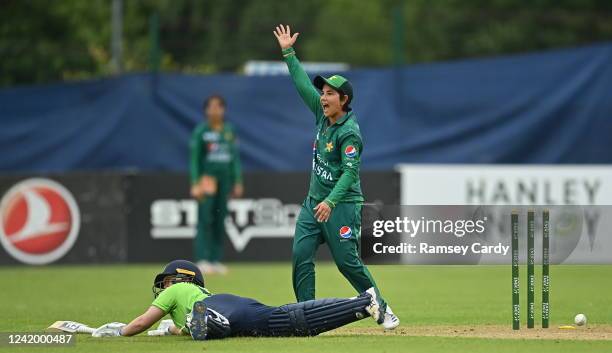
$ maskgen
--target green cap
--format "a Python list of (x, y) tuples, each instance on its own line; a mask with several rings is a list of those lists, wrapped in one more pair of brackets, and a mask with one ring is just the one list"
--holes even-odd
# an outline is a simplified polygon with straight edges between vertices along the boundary
[(348, 96), (348, 103), (352, 102), (353, 96), (353, 91), (352, 86), (348, 80), (342, 76), (338, 75), (334, 75), (328, 78), (325, 78), (321, 76), (316, 76), (313, 81), (314, 86), (320, 90), (322, 90), (325, 83), (337, 91), (339, 91)]

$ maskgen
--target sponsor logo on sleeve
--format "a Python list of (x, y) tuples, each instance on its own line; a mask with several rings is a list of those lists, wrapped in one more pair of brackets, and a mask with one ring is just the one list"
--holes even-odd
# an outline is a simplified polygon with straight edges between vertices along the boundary
[(357, 156), (357, 149), (352, 145), (350, 145), (346, 147), (344, 152), (347, 157), (349, 158), (353, 158)]

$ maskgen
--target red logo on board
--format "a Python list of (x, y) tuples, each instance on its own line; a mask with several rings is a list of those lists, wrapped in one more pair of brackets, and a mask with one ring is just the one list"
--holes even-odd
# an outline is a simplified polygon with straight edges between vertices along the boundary
[(32, 264), (46, 264), (57, 260), (65, 255), (70, 249), (77, 238), (80, 225), (80, 216), (78, 207), (71, 193), (61, 185), (49, 179), (27, 179), (13, 186), (3, 197), (0, 203), (0, 243), (9, 254), (21, 262)]

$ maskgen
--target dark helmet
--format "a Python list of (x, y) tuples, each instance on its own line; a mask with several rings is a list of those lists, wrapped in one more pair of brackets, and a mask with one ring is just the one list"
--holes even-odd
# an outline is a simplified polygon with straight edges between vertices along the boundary
[(156, 275), (152, 289), (155, 297), (157, 297), (164, 289), (164, 279), (168, 276), (173, 276), (172, 283), (186, 282), (190, 282), (202, 287), (204, 287), (204, 279), (202, 274), (198, 267), (192, 262), (185, 260), (174, 260), (167, 264), (164, 268), (163, 272)]

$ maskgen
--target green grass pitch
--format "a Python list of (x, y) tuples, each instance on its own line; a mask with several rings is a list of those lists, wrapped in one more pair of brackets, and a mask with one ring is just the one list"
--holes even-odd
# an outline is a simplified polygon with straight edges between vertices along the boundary
[[(23, 352), (57, 351), (76, 352), (177, 352), (377, 352), (557, 352), (561, 351), (612, 352), (612, 340), (584, 340), (526, 336), (526, 298), (525, 267), (521, 268), (522, 331), (511, 332), (511, 286), (509, 266), (369, 266), (382, 292), (402, 321), (401, 328), (392, 333), (385, 333), (368, 318), (344, 328), (314, 338), (236, 338), (217, 341), (194, 342), (187, 337), (149, 337), (145, 334), (130, 338), (94, 338), (79, 334), (75, 347), (0, 347), (0, 351)], [(56, 320), (74, 320), (94, 326), (113, 321), (127, 322), (144, 311), (152, 300), (151, 286), (153, 277), (164, 265), (65, 266), (37, 267), (1, 267), (0, 274), (3, 283), (0, 304), (0, 332), (39, 332)], [(612, 266), (551, 266), (551, 330), (561, 334), (557, 327), (563, 324), (571, 324), (576, 313), (585, 313), (589, 321), (588, 327), (570, 333), (578, 337), (591, 327), (611, 327), (612, 321)], [(290, 264), (232, 264), (228, 276), (209, 276), (206, 281), (209, 289), (215, 293), (231, 293), (255, 298), (267, 304), (278, 305), (294, 301), (291, 285)], [(317, 269), (317, 297), (348, 297), (356, 294), (332, 264), (318, 264)], [(476, 338), (458, 333), (459, 338), (410, 334), (423, 329), (449, 326), (479, 328), (486, 325), (498, 325), (507, 337)], [(540, 325), (540, 269), (536, 268), (536, 326)], [(508, 335), (521, 338), (512, 339)]]

